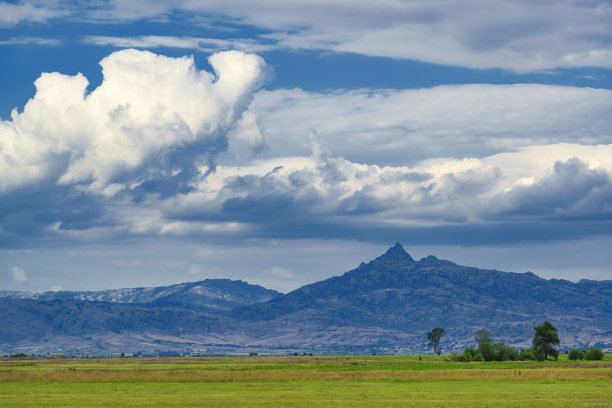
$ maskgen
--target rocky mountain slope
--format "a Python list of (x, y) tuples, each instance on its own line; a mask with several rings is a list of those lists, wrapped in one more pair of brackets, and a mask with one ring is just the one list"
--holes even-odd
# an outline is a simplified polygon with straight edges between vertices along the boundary
[[(436, 326), (447, 329), (442, 344), (444, 352), (459, 350), (472, 343), (474, 332), (483, 328), (490, 330), (495, 340), (521, 347), (530, 345), (534, 327), (547, 319), (558, 327), (563, 347), (588, 346), (612, 347), (612, 281), (585, 281), (545, 280), (531, 273), (510, 273), (462, 266), (430, 256), (415, 262), (399, 243), (380, 257), (342, 275), (305, 286), (285, 295), (276, 296), (266, 302), (235, 307), (211, 313), (185, 309), (181, 303), (142, 307), (134, 304), (114, 304), (67, 299), (61, 300), (0, 298), (0, 351), (50, 350), (47, 345), (62, 344), (62, 352), (101, 354), (122, 351), (146, 350), (205, 350), (286, 352), (293, 350), (312, 350), (316, 352), (422, 352), (427, 350), (426, 333)], [(32, 322), (23, 328), (22, 321)]]

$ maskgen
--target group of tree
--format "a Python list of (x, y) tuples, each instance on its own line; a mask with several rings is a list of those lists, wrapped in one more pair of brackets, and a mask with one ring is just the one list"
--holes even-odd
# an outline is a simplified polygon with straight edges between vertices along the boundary
[(604, 356), (604, 352), (599, 348), (592, 348), (585, 351), (574, 349), (570, 350), (568, 354), (568, 360), (602, 360)]
[[(546, 320), (542, 325), (536, 326), (531, 348), (525, 349), (520, 351), (502, 342), (496, 343), (492, 341), (492, 337), (490, 331), (486, 330), (479, 330), (475, 335), (475, 339), (477, 344), (477, 348), (469, 347), (464, 350), (462, 354), (458, 355), (454, 354), (451, 358), (455, 361), (503, 361), (526, 360), (535, 360), (542, 361), (551, 358), (558, 359), (559, 352), (556, 348), (560, 343), (557, 328)], [(594, 348), (584, 352), (577, 350), (570, 351), (568, 358), (572, 360), (584, 359), (591, 360), (599, 360), (603, 358), (604, 354), (600, 349)], [(441, 348), (440, 344), (441, 338), (444, 334), (444, 329), (440, 328), (434, 328), (427, 336), (430, 346), (436, 354), (441, 355)]]
[(505, 361), (528, 360), (534, 360), (539, 359), (532, 348), (519, 351), (513, 347), (507, 345), (503, 342), (491, 343), (493, 342), (484, 341), (476, 348), (469, 347), (464, 350), (462, 354), (456, 355), (452, 355), (451, 358), (454, 361), (466, 362), (471, 361)]
[(486, 330), (479, 330), (475, 336), (476, 343), (478, 344), (477, 348), (469, 347), (464, 350), (463, 354), (457, 355), (452, 355), (451, 358), (455, 361), (467, 362), (468, 361), (495, 361), (534, 360), (536, 359), (532, 349), (519, 351), (512, 347), (507, 345), (503, 342), (496, 343), (492, 341), (492, 337), (490, 331)]

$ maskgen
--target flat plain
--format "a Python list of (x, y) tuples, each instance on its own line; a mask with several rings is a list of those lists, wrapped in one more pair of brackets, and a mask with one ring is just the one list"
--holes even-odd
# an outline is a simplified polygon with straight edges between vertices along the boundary
[(0, 358), (0, 407), (310, 407), (398, 407), (469, 406), (492, 407), (504, 406), (547, 407), (612, 407), (612, 355), (608, 354), (603, 361), (568, 361), (563, 354), (558, 362), (509, 362), (467, 363), (449, 362), (447, 356), (265, 356), (231, 357), (123, 358)]

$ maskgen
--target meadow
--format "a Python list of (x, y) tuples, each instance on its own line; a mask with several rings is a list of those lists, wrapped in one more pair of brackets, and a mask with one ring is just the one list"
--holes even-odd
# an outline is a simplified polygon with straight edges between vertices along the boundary
[(568, 361), (564, 354), (558, 362), (449, 362), (447, 356), (287, 356), (147, 358), (0, 358), (0, 407), (293, 407), (398, 407), (469, 406), (492, 407), (517, 406), (534, 407), (612, 407), (612, 355), (608, 354), (602, 362)]

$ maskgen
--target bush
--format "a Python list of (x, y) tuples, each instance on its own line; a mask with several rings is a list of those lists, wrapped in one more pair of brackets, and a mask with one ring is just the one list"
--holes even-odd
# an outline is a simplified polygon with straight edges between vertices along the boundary
[(463, 354), (458, 355), (456, 354), (451, 355), (451, 361), (461, 362), (484, 361), (484, 359), (480, 352), (471, 347), (464, 349)]
[(580, 350), (574, 349), (573, 349), (569, 351), (568, 355), (568, 359), (571, 360), (583, 360), (584, 358), (584, 352)]
[(478, 351), (471, 347), (467, 347), (469, 348), (464, 349), (463, 354), (471, 359), (472, 356), (477, 353), (477, 352)]
[(587, 360), (602, 360), (604, 356), (604, 355), (603, 351), (599, 348), (591, 348), (593, 349), (588, 349), (584, 354), (584, 358)]
[(473, 348), (466, 348), (463, 353), (466, 358), (468, 358), (467, 362), (468, 361), (484, 361), (484, 359), (481, 353), (477, 350)]
[(517, 350), (512, 347), (508, 346), (505, 343), (502, 342), (493, 344), (495, 350), (497, 355), (496, 358), (499, 361), (513, 361), (518, 360), (519, 354)]
[(519, 354), (519, 360), (536, 360), (537, 358), (535, 353), (533, 349), (523, 349), (525, 350), (521, 350)]
[(478, 350), (484, 359), (484, 361), (494, 361), (497, 359), (497, 355), (494, 348), (492, 344), (488, 342), (484, 342), (479, 346)]
[(450, 357), (450, 360), (454, 362), (466, 362), (466, 361), (463, 354), (460, 354), (452, 353)]

